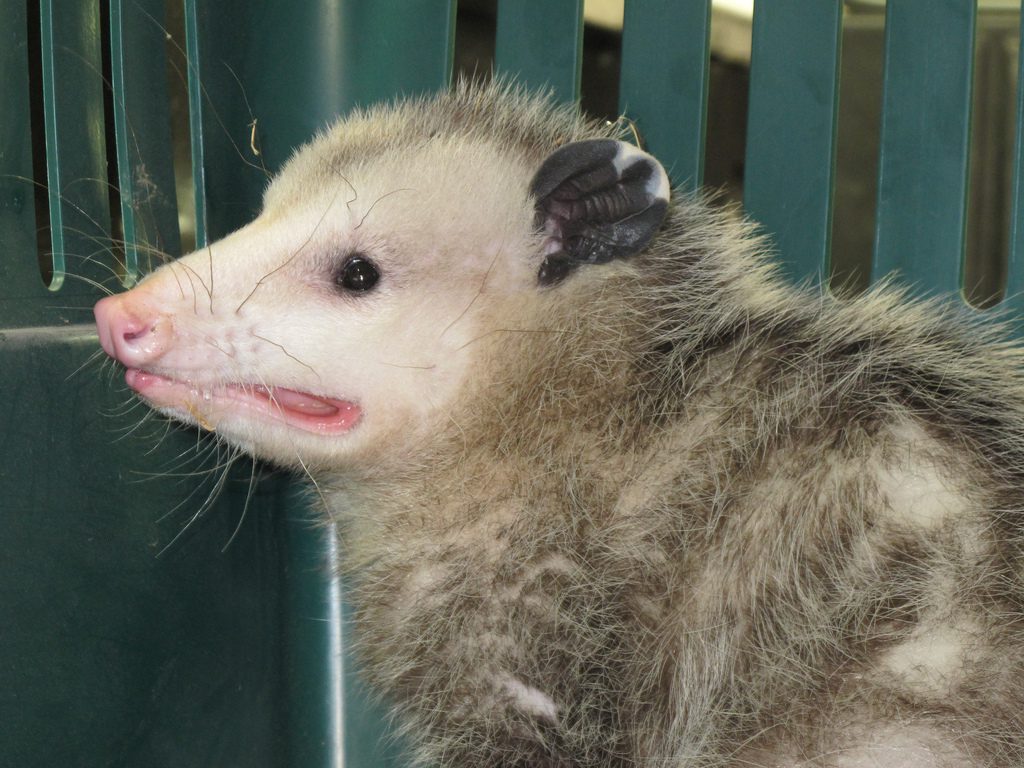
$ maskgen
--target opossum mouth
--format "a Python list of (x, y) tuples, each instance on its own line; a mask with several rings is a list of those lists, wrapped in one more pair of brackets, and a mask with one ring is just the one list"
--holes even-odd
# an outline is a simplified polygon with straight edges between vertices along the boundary
[(287, 388), (252, 384), (226, 384), (208, 387), (138, 369), (128, 368), (125, 377), (127, 385), (153, 405), (180, 413), (207, 429), (215, 429), (222, 415), (239, 413), (246, 418), (269, 418), (306, 431), (324, 435), (337, 435), (350, 431), (361, 418), (361, 410), (357, 404), (350, 401), (317, 395)]

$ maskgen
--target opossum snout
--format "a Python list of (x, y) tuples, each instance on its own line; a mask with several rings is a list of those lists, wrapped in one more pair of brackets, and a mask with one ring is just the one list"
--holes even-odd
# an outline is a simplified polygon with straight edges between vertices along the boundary
[(108, 355), (130, 368), (144, 367), (160, 358), (169, 349), (173, 334), (172, 321), (165, 316), (146, 311), (141, 313), (138, 306), (125, 299), (128, 294), (120, 294), (104, 298), (95, 305), (94, 312), (101, 346)]

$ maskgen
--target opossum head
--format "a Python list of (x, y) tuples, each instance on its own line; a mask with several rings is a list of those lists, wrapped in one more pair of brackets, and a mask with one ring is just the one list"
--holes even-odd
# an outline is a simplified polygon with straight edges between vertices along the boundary
[(287, 465), (326, 468), (409, 452), (459, 419), (460, 406), (486, 378), (482, 369), (501, 357), (501, 336), (534, 329), (551, 317), (584, 275), (643, 252), (665, 216), (669, 190), (663, 168), (650, 156), (565, 109), (506, 91), (460, 92), (356, 114), (300, 150), (267, 189), (262, 213), (251, 223), (222, 240), (156, 270), (132, 290), (99, 301), (95, 312), (103, 350), (126, 367), (127, 385), (160, 412), (215, 432), (246, 451)]

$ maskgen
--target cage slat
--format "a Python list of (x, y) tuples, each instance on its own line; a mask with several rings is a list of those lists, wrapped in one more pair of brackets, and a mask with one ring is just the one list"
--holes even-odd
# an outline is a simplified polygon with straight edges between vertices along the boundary
[(39, 297), (46, 294), (37, 258), (36, 210), (35, 201), (37, 180), (33, 176), (33, 166), (30, 101), (28, 22), (25, 3), (20, 0), (3, 0), (0, 4), (0, 69), (4, 74), (0, 86), (0, 148), (0, 233), (0, 243), (4, 244), (0, 256), (0, 327), (41, 324), (47, 319), (40, 307)]
[(966, 228), (970, 126), (976, 8), (974, 0), (897, 0), (888, 4), (886, 11), (884, 86), (876, 231), (872, 278), (876, 280), (893, 272), (920, 292), (946, 294), (961, 290)]
[[(393, 3), (367, 2), (363, 0), (341, 0), (338, 4), (342, 21), (339, 31), (342, 41), (340, 49), (343, 72), (339, 73), (338, 80), (343, 107), (364, 106), (384, 98), (430, 92), (450, 83), (454, 51), (456, 0), (433, 0), (429, 2)], [(373, 47), (386, 52), (384, 56), (367, 55), (368, 40)], [(328, 51), (331, 42), (316, 40), (316, 46)], [(324, 15), (313, 9), (309, 17), (319, 18)]]
[(187, 75), (191, 163), (195, 224), (195, 248), (203, 247), (208, 244), (206, 165), (204, 133), (206, 105), (204, 97), (204, 71), (201, 64), (200, 47), (200, 0), (184, 0), (184, 22)]
[[(47, 177), (53, 258), (53, 289), (61, 288), (69, 272), (76, 278), (110, 282), (113, 272), (107, 258), (110, 246), (110, 188), (107, 176), (100, 13), (97, 4), (89, 0), (43, 0), (40, 5), (43, 102), (47, 161)], [(79, 292), (72, 286), (70, 293)]]
[(744, 189), (744, 208), (772, 238), (781, 264), (787, 275), (796, 279), (827, 274), (832, 220), (842, 8), (841, 0), (775, 0), (754, 3), (750, 92)]
[[(1007, 270), (1007, 281), (1004, 300), (1019, 318), (1024, 310), (1024, 45), (1018, 45), (1018, 70), (1016, 104), (1016, 130), (1015, 134), (1010, 217), (1009, 248)], [(1024, 14), (1021, 14), (1020, 40), (1024, 42)]]
[(620, 111), (636, 123), (647, 149), (662, 161), (674, 182), (692, 190), (699, 188), (703, 180), (707, 95), (709, 72), (710, 0), (679, 0), (674, 4), (640, 2), (633, 0), (625, 5), (619, 104)]
[(495, 62), (496, 70), (532, 88), (550, 87), (558, 99), (566, 101), (578, 100), (581, 74), (583, 18), (582, 0), (566, 0), (553, 4), (545, 0), (503, 0), (498, 5)]
[(170, 103), (167, 82), (166, 32), (162, 22), (164, 0), (112, 0), (110, 4), (111, 86), (125, 260), (125, 283), (132, 284), (141, 273), (148, 272), (166, 256), (180, 255), (180, 241), (171, 138)]

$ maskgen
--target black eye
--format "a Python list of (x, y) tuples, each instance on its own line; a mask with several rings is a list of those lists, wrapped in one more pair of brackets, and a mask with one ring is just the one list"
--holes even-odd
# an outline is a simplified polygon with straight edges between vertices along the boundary
[(335, 277), (336, 284), (348, 291), (355, 292), (365, 292), (371, 290), (378, 282), (380, 275), (375, 266), (367, 259), (359, 255), (350, 256)]

